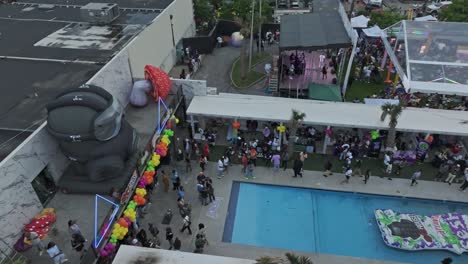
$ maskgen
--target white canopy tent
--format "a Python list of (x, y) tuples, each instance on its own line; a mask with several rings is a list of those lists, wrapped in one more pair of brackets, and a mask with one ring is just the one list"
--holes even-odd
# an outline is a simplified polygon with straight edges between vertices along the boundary
[[(195, 96), (187, 110), (187, 115), (197, 116), (251, 120), (285, 122), (289, 121), (292, 109), (306, 113), (304, 124), (319, 125), (371, 129), (388, 129), (388, 120), (380, 121), (381, 109), (379, 105), (372, 105), (336, 102), (330, 102), (287, 98), (232, 94), (222, 93), (216, 96)], [(406, 108), (402, 113), (398, 121), (397, 130), (404, 132), (418, 132), (451, 135), (468, 136), (468, 117), (467, 112), (432, 109)]]
[(371, 37), (376, 38), (381, 37), (382, 31), (378, 25), (376, 25), (370, 28), (364, 29), (363, 28), (363, 32), (367, 37)]
[(351, 18), (351, 26), (354, 28), (366, 28), (368, 27), (368, 23), (370, 19), (363, 15), (362, 15), (355, 17)]
[(391, 59), (405, 89), (409, 92), (436, 93), (450, 95), (468, 96), (468, 23), (448, 22), (410, 21), (402, 21), (394, 25), (383, 30), (381, 35), (383, 43), (390, 59)]
[(437, 21), (439, 20), (431, 15), (426, 15), (428, 16), (418, 17), (414, 18), (415, 21)]

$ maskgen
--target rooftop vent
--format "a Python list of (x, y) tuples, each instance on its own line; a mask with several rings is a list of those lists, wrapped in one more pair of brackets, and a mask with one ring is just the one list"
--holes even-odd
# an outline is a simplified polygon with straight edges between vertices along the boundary
[(83, 20), (92, 24), (101, 25), (107, 25), (111, 23), (119, 17), (120, 13), (118, 5), (114, 3), (95, 3), (91, 2), (80, 8), (81, 18), (82, 16)]

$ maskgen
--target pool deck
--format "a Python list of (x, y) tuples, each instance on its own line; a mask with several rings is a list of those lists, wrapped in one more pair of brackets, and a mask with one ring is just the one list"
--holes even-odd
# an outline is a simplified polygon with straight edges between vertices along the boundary
[[(181, 177), (186, 193), (185, 200), (192, 204), (192, 228), (195, 235), (198, 223), (204, 223), (207, 228), (207, 234), (210, 245), (205, 248), (205, 254), (252, 259), (267, 255), (274, 256), (280, 256), (287, 252), (286, 250), (256, 247), (222, 242), (224, 227), (230, 197), (232, 181), (260, 183), (276, 185), (362, 193), (384, 195), (462, 202), (468, 202), (468, 193), (464, 193), (458, 190), (459, 184), (450, 185), (441, 182), (420, 181), (418, 185), (410, 187), (410, 179), (395, 179), (391, 181), (385, 178), (371, 176), (366, 186), (359, 176), (352, 177), (349, 184), (339, 184), (344, 178), (343, 174), (335, 174), (327, 178), (323, 177), (321, 172), (311, 171), (304, 171), (304, 178), (292, 178), (292, 170), (281, 170), (277, 173), (273, 172), (272, 168), (257, 167), (254, 172), (255, 180), (245, 180), (241, 174), (241, 166), (235, 165), (229, 168), (229, 173), (222, 179), (216, 179), (216, 164), (210, 161), (204, 174), (212, 177), (214, 185), (217, 202), (206, 206), (200, 206), (196, 189), (196, 176), (200, 170), (197, 163), (192, 162), (193, 173), (185, 173), (185, 166), (182, 162), (161, 168), (169, 172), (175, 166)], [(161, 231), (162, 248), (168, 248), (168, 242), (164, 241), (165, 227), (160, 222), (167, 209), (171, 209), (174, 213), (171, 225), (175, 235), (182, 241), (182, 251), (194, 251), (194, 235), (182, 234), (178, 231), (182, 225), (182, 220), (177, 209), (177, 194), (171, 190), (167, 193), (162, 192), (162, 185), (158, 184), (153, 195), (153, 203), (144, 219), (142, 219), (142, 227), (147, 228), (148, 220), (156, 224)], [(383, 261), (340, 256), (319, 254), (313, 254), (305, 252), (295, 252), (296, 254), (310, 256), (314, 263), (329, 264), (339, 264), (343, 263), (356, 264), (373, 264), (396, 263)]]

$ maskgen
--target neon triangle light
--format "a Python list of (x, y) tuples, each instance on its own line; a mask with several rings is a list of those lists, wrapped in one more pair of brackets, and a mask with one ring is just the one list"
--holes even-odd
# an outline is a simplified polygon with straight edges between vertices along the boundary
[(156, 131), (156, 134), (161, 134), (161, 133), (164, 128), (170, 117), (170, 116), (165, 117), (163, 121), (161, 123), (161, 103), (162, 105), (166, 111), (167, 114), (169, 112), (169, 108), (167, 106), (161, 98), (160, 96), (158, 99), (158, 127)]
[[(94, 217), (95, 215), (94, 224), (94, 248), (98, 248), (102, 241), (105, 237), (105, 235), (108, 231), (119, 209), (119, 205), (100, 195), (96, 194), (95, 199), (95, 208)], [(113, 211), (106, 223), (104, 223), (105, 227), (104, 231), (101, 233), (99, 233), (98, 220), (98, 199), (100, 199), (110, 204), (114, 207)]]

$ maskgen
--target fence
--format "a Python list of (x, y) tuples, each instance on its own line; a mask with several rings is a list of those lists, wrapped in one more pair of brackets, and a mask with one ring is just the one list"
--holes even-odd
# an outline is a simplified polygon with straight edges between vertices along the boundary
[(193, 50), (198, 50), (198, 54), (209, 54), (213, 51), (216, 46), (216, 42), (217, 42), (216, 38), (219, 36), (231, 36), (231, 34), (235, 32), (240, 31), (241, 27), (240, 25), (233, 21), (223, 20), (219, 20), (214, 27), (207, 36), (202, 36), (187, 38), (182, 39), (183, 49), (189, 47)]

